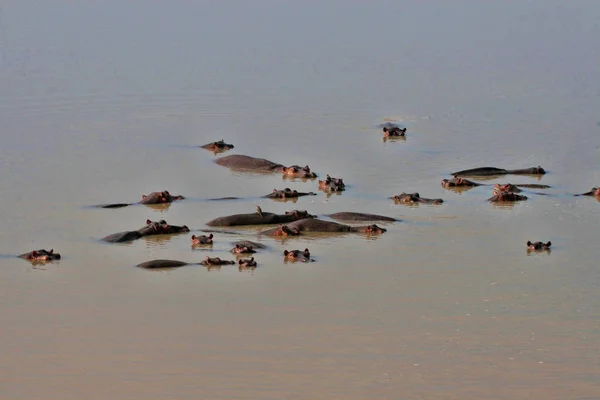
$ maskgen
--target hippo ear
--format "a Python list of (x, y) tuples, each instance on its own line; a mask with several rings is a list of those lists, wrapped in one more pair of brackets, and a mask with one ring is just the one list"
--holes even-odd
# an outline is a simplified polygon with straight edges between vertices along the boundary
[(310, 168), (307, 164), (304, 168), (304, 169), (306, 172), (310, 172)]
[(31, 256), (33, 257), (37, 257), (39, 255), (38, 251), (35, 251), (35, 250), (31, 252)]
[(304, 252), (306, 253), (310, 253), (308, 248), (305, 248)]
[(48, 253), (51, 255), (55, 252), (54, 251), (52, 248)]
[(254, 257), (251, 257), (250, 260), (251, 261), (253, 262), (254, 261)]
[(461, 178), (457, 178), (456, 183), (460, 184), (463, 183), (463, 179)]
[(212, 233), (209, 235), (209, 239), (212, 239), (214, 237)]
[(548, 241), (546, 244), (547, 247), (550, 247), (551, 245), (551, 241)]
[(148, 219), (147, 218), (146, 224), (149, 225), (153, 222), (152, 221)]
[(147, 196), (143, 194), (142, 196), (142, 200), (146, 200)]
[(241, 265), (242, 263), (242, 259), (240, 259), (239, 261), (238, 259), (238, 264)]
[(193, 234), (191, 237), (192, 240), (195, 240), (196, 238), (195, 234), (194, 236)]
[(287, 256), (290, 252), (288, 250), (284, 250), (284, 256)]
[(284, 172), (286, 172), (288, 168), (284, 166), (282, 168), (283, 173)]
[(527, 244), (527, 246), (531, 246), (533, 243), (530, 241), (528, 241)]

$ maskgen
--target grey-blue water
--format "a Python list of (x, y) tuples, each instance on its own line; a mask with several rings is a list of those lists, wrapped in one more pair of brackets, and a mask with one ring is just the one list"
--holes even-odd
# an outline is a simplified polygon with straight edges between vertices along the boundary
[[(318, 398), (497, 399), (591, 399), (600, 397), (600, 344), (598, 245), (599, 200), (574, 196), (600, 183), (600, 4), (592, 1), (449, 2), (445, 1), (358, 2), (200, 1), (91, 2), (11, 0), (0, 2), (0, 267), (0, 391), (2, 399), (310, 399)], [(377, 238), (357, 234), (305, 236), (283, 240), (256, 237), (257, 228), (231, 228), (237, 234), (216, 234), (213, 248), (192, 249), (190, 234), (152, 237), (121, 246), (100, 242), (107, 234), (141, 227), (148, 218), (201, 230), (215, 216), (254, 212), (258, 203), (268, 213), (301, 209), (320, 216), (339, 211), (373, 212), (402, 219)], [(528, 200), (511, 206), (490, 205), (491, 185), (457, 193), (440, 187), (452, 171), (476, 167), (525, 168), (540, 165), (550, 173), (540, 178), (509, 176), (484, 183), (542, 183), (552, 186), (544, 197), (527, 191)], [(214, 164), (215, 154), (196, 147), (222, 138), (236, 147), (226, 154), (247, 154), (285, 164), (309, 165), (322, 179), (326, 174), (345, 179), (347, 191), (329, 196), (317, 190), (317, 181), (286, 181), (279, 175), (243, 175)], [(231, 259), (231, 242), (240, 239), (260, 240), (270, 247), (255, 256), (260, 265), (253, 272), (192, 266), (161, 272), (137, 269), (136, 264), (156, 258), (197, 262), (207, 256)], [(166, 207), (133, 206), (115, 210), (91, 208), (95, 204), (139, 201), (141, 195), (165, 189), (189, 198)], [(396, 206), (389, 197), (402, 192), (418, 192), (424, 197), (445, 199), (443, 206)], [(40, 247), (61, 252), (61, 262), (33, 265), (14, 256)], [(259, 196), (284, 187), (319, 193), (294, 202), (275, 202)], [(385, 141), (377, 126), (388, 120), (407, 127), (407, 140)], [(316, 262), (309, 264), (283, 263), (282, 250), (309, 247)], [(526, 253), (526, 241), (553, 241), (551, 253)], [(235, 201), (203, 201), (224, 196), (243, 197)]]

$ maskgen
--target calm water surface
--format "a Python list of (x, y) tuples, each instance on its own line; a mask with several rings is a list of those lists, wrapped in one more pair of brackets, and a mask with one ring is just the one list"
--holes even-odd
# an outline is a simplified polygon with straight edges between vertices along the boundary
[[(0, 391), (2, 399), (312, 399), (316, 398), (497, 399), (600, 399), (600, 321), (598, 228), (600, 204), (596, 199), (571, 197), (600, 183), (600, 5), (594, 1), (451, 2), (273, 2), (58, 2), (8, 1), (0, 3), (0, 221), (0, 338)], [(270, 213), (302, 208), (318, 215), (341, 211), (373, 212), (403, 219), (377, 239), (358, 235), (310, 236), (283, 241), (261, 238), (270, 249), (256, 256), (260, 266), (253, 272), (226, 266), (217, 271), (193, 266), (161, 272), (136, 269), (134, 265), (157, 257), (195, 262), (208, 255), (230, 258), (231, 241), (256, 238), (254, 229), (239, 229), (235, 235), (217, 235), (213, 249), (191, 249), (189, 234), (138, 240), (129, 245), (108, 245), (98, 240), (107, 234), (140, 227), (148, 217), (186, 225), (196, 232), (215, 216), (254, 211), (257, 204)], [(307, 197), (286, 204), (257, 198), (277, 187), (317, 192), (317, 182), (285, 181), (279, 175), (247, 176), (213, 164), (214, 154), (195, 147), (222, 138), (236, 146), (230, 154), (248, 154), (287, 164), (309, 164), (318, 174), (344, 178), (348, 188), (342, 195)], [(460, 193), (442, 189), (440, 180), (456, 170), (487, 165), (506, 168), (542, 166), (550, 172), (538, 182), (553, 186), (545, 197), (530, 193), (528, 201), (507, 208), (486, 203), (492, 188), (484, 186)], [(137, 206), (114, 210), (89, 208), (95, 204), (138, 201), (141, 194), (166, 189), (189, 198), (164, 209)], [(36, 267), (11, 256), (39, 248), (54, 248), (64, 256), (60, 262)], [(396, 206), (388, 197), (405, 191), (446, 200), (442, 206)], [(389, 119), (409, 128), (406, 141), (384, 141), (377, 125)], [(317, 262), (307, 265), (283, 264), (282, 250), (309, 247)], [(526, 254), (526, 240), (553, 241), (551, 254)], [(536, 178), (512, 176), (494, 182), (533, 183)], [(225, 196), (243, 197), (233, 202), (209, 202), (204, 199)]]

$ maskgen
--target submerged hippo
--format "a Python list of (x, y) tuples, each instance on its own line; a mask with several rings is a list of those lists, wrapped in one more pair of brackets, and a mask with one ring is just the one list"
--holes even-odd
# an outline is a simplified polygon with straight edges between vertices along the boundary
[(506, 191), (496, 188), (495, 188), (493, 193), (495, 194), (490, 198), (486, 201), (493, 202), (510, 202), (523, 201), (529, 199), (525, 196), (516, 194), (512, 192)]
[(404, 193), (404, 192), (399, 195), (392, 196), (392, 198), (396, 204), (414, 204), (418, 203), (433, 204), (442, 204), (444, 200), (437, 198), (439, 199), (434, 199), (422, 198), (419, 193), (415, 192), (416, 193)]
[(380, 234), (386, 232), (387, 230), (376, 225), (360, 226), (356, 227), (337, 223), (330, 221), (326, 221), (315, 219), (303, 219), (288, 224), (285, 226), (271, 229), (258, 233), (264, 235), (274, 235), (280, 228), (285, 228), (293, 232), (297, 231), (300, 232), (356, 232), (368, 234)]
[(261, 243), (251, 241), (247, 240), (243, 240), (232, 243), (235, 246), (250, 247), (254, 249), (265, 249), (268, 247), (267, 246)]
[(337, 212), (339, 213), (329, 214), (325, 216), (338, 220), (351, 222), (362, 221), (374, 221), (389, 222), (393, 222), (397, 221), (397, 219), (390, 217), (379, 215), (366, 213), (346, 212)]
[(223, 139), (219, 140), (221, 141), (216, 141), (199, 147), (209, 150), (216, 153), (223, 152), (234, 148), (234, 145), (225, 143)]
[(290, 188), (286, 188), (282, 190), (273, 189), (273, 192), (261, 197), (263, 198), (280, 199), (284, 200), (287, 199), (293, 199), (304, 196), (313, 196), (317, 194), (313, 192), (299, 192), (296, 190), (291, 190)]
[(246, 214), (236, 214), (228, 216), (219, 217), (207, 222), (207, 226), (230, 226), (253, 225), (270, 224), (285, 223), (307, 218), (315, 218), (306, 211), (295, 210), (287, 212), (284, 214), (277, 214), (259, 211), (258, 209), (256, 213)]
[(157, 259), (145, 262), (137, 265), (136, 267), (147, 269), (172, 269), (188, 265), (198, 265), (211, 266), (216, 265), (235, 264), (235, 261), (225, 261), (218, 258), (214, 258), (206, 257), (206, 259), (198, 263), (193, 263), (175, 260)]
[(192, 242), (195, 245), (206, 245), (213, 244), (213, 235), (212, 233), (207, 236), (205, 235), (198, 236), (194, 235), (191, 236)]
[(253, 246), (244, 245), (236, 244), (231, 250), (232, 253), (237, 254), (251, 254), (256, 253), (256, 250), (254, 250)]
[(319, 189), (323, 190), (324, 191), (336, 191), (334, 192), (346, 190), (345, 189), (345, 185), (342, 178), (333, 178), (328, 175), (327, 175), (325, 180), (320, 180), (318, 181), (319, 185)]
[(577, 194), (574, 196), (593, 196), (600, 197), (600, 187), (596, 188), (597, 187), (593, 187), (591, 190), (585, 193)]
[(528, 175), (542, 175), (547, 172), (540, 166), (531, 168), (521, 169), (509, 170), (492, 167), (484, 167), (465, 170), (460, 171), (451, 173), (454, 177), (475, 176), (490, 176), (511, 174)]
[(460, 177), (459, 178), (445, 179), (441, 180), (441, 185), (446, 188), (467, 187), (474, 187), (483, 185)]
[(281, 224), (274, 228), (258, 233), (261, 234), (276, 236), (286, 237), (289, 236), (296, 236), (300, 235), (300, 230), (297, 228), (291, 228), (286, 225), (281, 225)]
[(294, 262), (298, 261), (307, 263), (308, 262), (313, 262), (314, 260), (310, 258), (310, 253), (308, 248), (307, 248), (303, 251), (299, 250), (295, 250), (287, 251), (289, 250), (284, 250), (284, 260), (286, 261), (290, 261)]
[(49, 251), (42, 249), (34, 250), (20, 255), (17, 257), (36, 263), (41, 263), (48, 262), (61, 259), (61, 255), (59, 253), (55, 253), (53, 249)]
[(405, 136), (407, 129), (408, 128), (400, 128), (399, 126), (393, 125), (389, 127), (387, 126), (383, 126), (382, 130), (383, 130), (385, 138), (386, 137), (396, 137)]
[(527, 241), (528, 251), (549, 251), (550, 249), (551, 243), (549, 240), (547, 243), (539, 242), (540, 241), (536, 242)]
[(261, 158), (257, 158), (244, 155), (230, 155), (214, 160), (217, 164), (231, 169), (267, 173), (283, 173), (284, 176), (294, 178), (316, 178), (317, 176), (308, 166), (302, 167), (295, 165), (289, 167)]
[(167, 204), (177, 200), (182, 200), (186, 198), (180, 195), (172, 195), (166, 190), (158, 192), (153, 192), (148, 195), (142, 195), (142, 199), (137, 203), (118, 203), (102, 205), (95, 206), (101, 208), (118, 208), (125, 207), (130, 205), (139, 204), (153, 205), (154, 204)]
[(103, 238), (102, 240), (110, 243), (119, 243), (132, 241), (145, 236), (167, 234), (190, 232), (189, 228), (185, 225), (181, 226), (173, 225), (169, 225), (164, 219), (157, 222), (152, 221), (148, 219), (145, 226), (137, 230), (120, 232), (109, 235)]
[(221, 258), (217, 257), (212, 258), (208, 256), (205, 259), (200, 262), (201, 265), (210, 266), (231, 265), (235, 264), (235, 261), (227, 260), (222, 260)]
[(239, 267), (240, 269), (249, 268), (256, 268), (257, 266), (257, 264), (253, 257), (246, 259), (240, 259), (238, 262)]

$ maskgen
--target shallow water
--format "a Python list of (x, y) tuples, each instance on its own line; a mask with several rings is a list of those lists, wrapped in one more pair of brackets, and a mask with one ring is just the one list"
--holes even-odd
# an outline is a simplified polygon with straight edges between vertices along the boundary
[[(588, 190), (600, 182), (600, 85), (599, 6), (594, 2), (529, 1), (516, 3), (414, 2), (281, 4), (277, 2), (100, 2), (94, 3), (9, 1), (0, 5), (0, 159), (1, 163), (0, 296), (0, 392), (5, 399), (390, 398), (433, 399), (590, 399), (600, 397), (600, 314), (597, 232), (600, 204), (596, 199), (571, 196)], [(284, 240), (257, 237), (258, 227), (231, 229), (236, 234), (218, 234), (212, 247), (192, 249), (189, 234), (143, 239), (124, 245), (103, 244), (99, 239), (111, 233), (139, 228), (147, 218), (188, 225), (196, 235), (216, 216), (254, 211), (257, 204), (270, 213), (300, 208), (318, 216), (343, 211), (378, 213), (401, 219), (379, 238), (350, 234), (306, 236)], [(540, 165), (550, 172), (541, 178), (511, 176), (481, 182), (544, 183), (552, 186), (544, 197), (525, 189), (528, 201), (509, 206), (490, 205), (491, 185), (460, 192), (442, 189), (439, 181), (453, 171), (476, 167), (525, 168)], [(286, 164), (308, 165), (321, 176), (343, 177), (348, 190), (328, 197), (317, 189), (317, 181), (286, 180), (277, 175), (247, 175), (214, 165), (215, 154), (196, 147), (221, 138), (237, 147), (226, 154), (247, 154)], [(219, 269), (192, 266), (166, 271), (144, 271), (133, 266), (156, 257), (196, 262), (208, 255), (231, 259), (231, 243), (239, 239), (259, 240), (270, 247), (255, 256), (260, 267), (250, 271), (226, 265)], [(97, 204), (138, 201), (143, 193), (166, 189), (189, 198), (166, 207), (133, 206), (114, 210), (88, 207)], [(62, 254), (62, 261), (34, 266), (13, 256), (38, 248), (53, 248)], [(391, 195), (417, 191), (424, 197), (445, 199), (443, 206), (395, 206)], [(258, 197), (283, 187), (319, 193), (294, 202), (278, 202)], [(377, 124), (392, 120), (408, 128), (406, 140), (384, 141)], [(309, 247), (315, 263), (283, 263), (282, 250)], [(553, 241), (551, 253), (526, 253), (526, 241)], [(243, 197), (232, 201), (205, 201), (224, 196)]]

